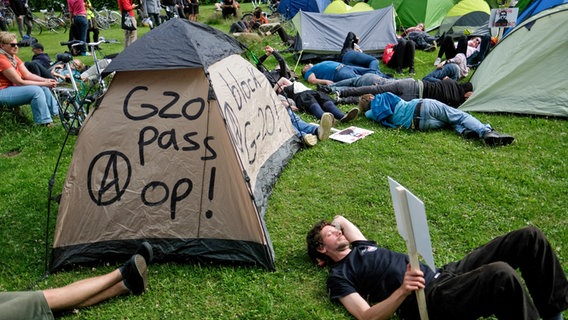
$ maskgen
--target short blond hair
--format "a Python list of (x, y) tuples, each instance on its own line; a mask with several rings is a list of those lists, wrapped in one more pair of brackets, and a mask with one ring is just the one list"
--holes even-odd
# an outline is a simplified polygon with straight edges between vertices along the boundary
[(3, 44), (8, 44), (15, 40), (17, 40), (17, 38), (16, 34), (9, 32), (5, 31), (1, 31), (0, 34), (0, 43)]
[(360, 112), (364, 112), (363, 113), (369, 110), (370, 110), (370, 106), (371, 102), (374, 98), (375, 97), (371, 94), (363, 94), (359, 99), (359, 101), (358, 106), (360, 110)]

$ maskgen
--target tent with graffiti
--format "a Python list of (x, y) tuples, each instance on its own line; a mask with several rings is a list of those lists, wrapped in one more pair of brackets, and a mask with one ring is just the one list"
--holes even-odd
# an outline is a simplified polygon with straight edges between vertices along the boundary
[[(206, 25), (181, 19), (172, 19), (139, 39), (117, 56), (104, 72), (115, 74), (107, 92), (97, 109), (90, 114), (81, 129), (63, 188), (56, 225), (50, 270), (54, 271), (76, 265), (124, 261), (144, 239), (152, 243), (156, 261), (194, 262), (199, 261), (257, 266), (274, 270), (274, 252), (263, 218), (272, 188), (283, 168), (299, 148), (289, 116), (264, 75), (240, 55), (244, 49), (235, 39)], [(150, 63), (145, 59), (161, 56)]]

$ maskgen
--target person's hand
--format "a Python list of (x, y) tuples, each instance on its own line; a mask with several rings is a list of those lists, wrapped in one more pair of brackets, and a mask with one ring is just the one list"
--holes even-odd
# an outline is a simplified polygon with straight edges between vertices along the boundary
[(272, 47), (267, 45), (265, 48), (265, 51), (267, 55), (269, 55), (273, 53), (274, 49)]
[(408, 295), (420, 289), (426, 288), (425, 287), (424, 273), (419, 269), (414, 271), (408, 263), (407, 268), (404, 276), (403, 281), (401, 288), (406, 295)]
[(289, 107), (291, 108), (291, 110), (295, 112), (298, 112), (299, 110), (299, 108), (297, 106), (293, 105)]
[(441, 63), (437, 65), (437, 69), (442, 69), (444, 65), (444, 63)]
[(57, 80), (53, 79), (45, 79), (46, 85), (46, 86), (50, 88), (54, 88), (56, 87), (58, 83)]

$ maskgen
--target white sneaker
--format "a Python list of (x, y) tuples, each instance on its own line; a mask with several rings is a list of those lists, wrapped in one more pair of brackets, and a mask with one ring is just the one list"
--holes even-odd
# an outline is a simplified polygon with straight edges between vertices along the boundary
[(334, 118), (332, 114), (328, 112), (327, 112), (322, 115), (322, 116), (320, 120), (320, 126), (316, 129), (317, 136), (320, 141), (328, 139), (333, 122)]
[(317, 144), (318, 140), (316, 136), (312, 134), (307, 134), (303, 136), (304, 144), (305, 142), (306, 146), (311, 147), (315, 146)]
[(441, 58), (439, 57), (437, 57), (434, 63), (434, 66), (436, 66), (440, 64), (441, 62)]

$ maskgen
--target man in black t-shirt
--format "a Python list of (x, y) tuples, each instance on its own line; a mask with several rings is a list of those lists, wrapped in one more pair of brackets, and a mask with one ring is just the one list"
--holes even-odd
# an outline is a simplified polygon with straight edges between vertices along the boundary
[[(527, 227), (496, 238), (465, 256), (462, 260), (448, 264), (435, 271), (422, 264), (420, 270), (411, 270), (408, 256), (378, 247), (374, 241), (367, 240), (355, 225), (342, 216), (336, 216), (332, 222), (320, 221), (308, 232), (307, 239), (308, 256), (320, 266), (330, 263), (331, 267), (327, 282), (331, 300), (341, 302), (352, 315), (359, 319), (388, 319), (397, 313), (400, 319), (420, 319), (414, 292), (424, 288), (430, 319), (476, 319), (493, 315), (500, 319), (562, 319), (562, 311), (568, 308), (568, 281), (557, 258), (544, 234), (536, 227)], [(517, 267), (524, 278), (522, 280), (517, 272)]]

